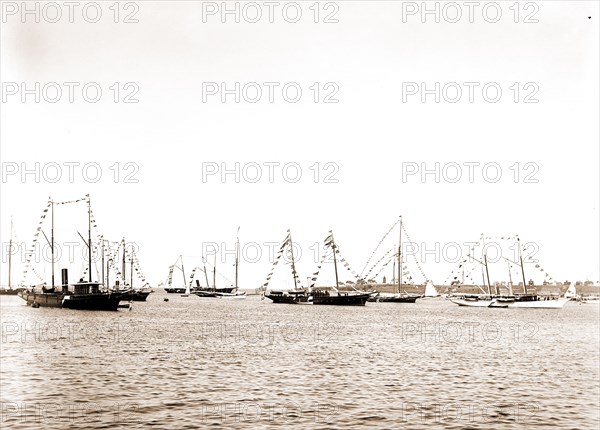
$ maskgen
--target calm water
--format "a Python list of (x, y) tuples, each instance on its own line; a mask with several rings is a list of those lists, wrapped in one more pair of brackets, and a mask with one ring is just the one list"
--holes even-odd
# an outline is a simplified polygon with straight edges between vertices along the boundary
[(485, 429), (512, 428), (594, 429), (599, 427), (599, 305), (568, 303), (563, 310), (538, 310), (462, 308), (443, 300), (428, 300), (415, 304), (369, 303), (363, 308), (277, 305), (253, 296), (244, 301), (188, 298), (156, 293), (145, 303), (135, 303), (132, 311), (90, 312), (26, 307), (18, 297), (2, 297), (1, 382), (2, 428), (28, 429), (33, 428), (141, 428), (180, 429), (204, 427), (253, 428), (334, 428), (339, 427)]

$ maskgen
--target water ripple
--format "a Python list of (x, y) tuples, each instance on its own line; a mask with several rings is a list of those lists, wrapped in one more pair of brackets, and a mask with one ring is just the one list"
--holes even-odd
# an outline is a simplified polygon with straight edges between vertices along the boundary
[(17, 297), (2, 297), (1, 389), (2, 429), (63, 428), (109, 429), (122, 427), (171, 429), (214, 428), (395, 428), (492, 429), (599, 428), (599, 307), (568, 304), (562, 311), (487, 309), (461, 308), (440, 299), (409, 305), (370, 302), (365, 308), (272, 305), (255, 297), (238, 302), (170, 296), (170, 302), (163, 302), (161, 294), (152, 294), (147, 303), (136, 304), (131, 312), (85, 312), (25, 307)]

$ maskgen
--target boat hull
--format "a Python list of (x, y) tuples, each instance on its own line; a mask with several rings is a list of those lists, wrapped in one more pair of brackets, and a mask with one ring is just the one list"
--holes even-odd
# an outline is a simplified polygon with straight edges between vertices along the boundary
[(492, 304), (493, 300), (481, 299), (472, 299), (456, 298), (452, 298), (449, 300), (453, 303), (457, 304), (458, 306), (469, 307), (488, 307)]
[(62, 293), (36, 293), (25, 291), (23, 291), (18, 294), (22, 299), (26, 301), (27, 305), (31, 306), (40, 307), (51, 307), (62, 308), (62, 304), (64, 296)]
[(546, 309), (560, 309), (570, 300), (567, 298), (557, 298), (559, 299), (537, 300), (516, 300), (511, 302), (507, 302), (505, 307), (510, 308), (523, 308)]
[(217, 297), (217, 293), (216, 292), (200, 291), (196, 291), (194, 294), (200, 297), (213, 298)]
[(415, 303), (417, 299), (421, 298), (421, 296), (402, 295), (398, 294), (399, 295), (385, 296), (380, 295), (378, 296), (371, 296), (368, 301), (380, 302), (401, 303)]
[(367, 301), (371, 295), (370, 293), (362, 294), (354, 294), (340, 293), (339, 295), (325, 294), (317, 294), (313, 295), (313, 305), (324, 305), (347, 306), (364, 306)]
[(136, 291), (132, 292), (124, 292), (120, 300), (123, 301), (146, 301), (146, 300), (150, 293), (149, 291)]
[(2, 288), (4, 289), (0, 289), (0, 295), (18, 295), (21, 290), (22, 292), (22, 289), (14, 289)]
[(302, 295), (275, 294), (266, 294), (265, 297), (269, 298), (275, 304), (312, 304), (313, 302), (312, 296)]
[(220, 299), (237, 300), (241, 300), (246, 299), (246, 294), (244, 293), (216, 293), (216, 297)]
[(508, 302), (496, 300), (494, 300), (490, 303), (489, 307), (494, 308), (508, 308)]
[(109, 293), (86, 294), (65, 294), (56, 292), (48, 293), (39, 293), (23, 291), (18, 295), (26, 301), (27, 305), (34, 307), (46, 307), (63, 308), (79, 310), (92, 310), (117, 311), (122, 294), (117, 293), (107, 294)]

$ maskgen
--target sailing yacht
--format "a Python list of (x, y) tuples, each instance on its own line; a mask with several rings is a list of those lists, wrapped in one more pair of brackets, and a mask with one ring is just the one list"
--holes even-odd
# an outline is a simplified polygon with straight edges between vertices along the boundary
[(332, 251), (336, 281), (332, 291), (322, 288), (315, 288), (312, 292), (314, 305), (326, 305), (349, 306), (364, 306), (366, 302), (373, 293), (369, 292), (365, 293), (358, 290), (351, 285), (354, 291), (349, 291), (343, 292), (339, 290), (339, 280), (337, 264), (337, 259), (338, 247), (334, 240), (333, 233), (331, 230), (324, 242), (326, 247), (330, 248)]
[[(122, 301), (145, 301), (151, 292), (151, 291), (143, 287), (141, 289), (133, 287), (134, 283), (134, 278), (133, 274), (137, 270), (134, 266), (135, 258), (135, 253), (132, 249), (130, 257), (130, 282), (128, 288), (123, 292)], [(122, 281), (124, 287), (126, 284), (126, 244), (125, 239), (122, 239), (121, 244), (123, 249), (121, 270), (122, 274)], [(102, 256), (101, 256), (103, 268), (102, 276), (104, 285), (109, 286), (108, 279), (105, 285), (104, 283), (104, 246), (102, 246)], [(109, 268), (107, 265), (107, 273), (109, 272)], [(148, 286), (147, 282), (144, 286)]]
[(403, 227), (402, 218), (400, 215), (399, 224), (399, 233), (398, 250), (396, 254), (397, 262), (397, 278), (398, 280), (396, 293), (391, 294), (387, 293), (378, 293), (375, 297), (371, 297), (370, 300), (374, 299), (379, 302), (409, 303), (414, 303), (422, 296), (408, 294), (404, 291), (402, 282), (403, 268), (402, 241), (402, 233)]
[(222, 287), (218, 288), (216, 285), (216, 278), (217, 254), (215, 251), (213, 269), (213, 285), (211, 289), (208, 285), (208, 280), (206, 268), (206, 261), (203, 256), (204, 271), (208, 288), (201, 288), (197, 280), (197, 287), (194, 292), (197, 296), (205, 298), (233, 299), (240, 300), (246, 299), (246, 292), (239, 291), (239, 266), (240, 260), (239, 255), (240, 251), (239, 234), (239, 227), (238, 229), (238, 236), (236, 241), (235, 268), (235, 280), (233, 285), (228, 287)]
[[(166, 283), (166, 286), (163, 287), (166, 293), (173, 294), (180, 294), (186, 298), (190, 293), (189, 288), (185, 275), (185, 271), (183, 259), (182, 254), (176, 259), (175, 263), (169, 266), (169, 271)], [(173, 286), (173, 274), (175, 267), (181, 271), (183, 278), (183, 286)], [(181, 261), (180, 266), (178, 264), (179, 261)], [(187, 296), (185, 295), (187, 290)]]
[(194, 269), (192, 273), (191, 280), (193, 280), (196, 270), (200, 270), (204, 273), (206, 282), (206, 287), (202, 287), (199, 280), (196, 279), (196, 287), (194, 290), (194, 294), (200, 297), (207, 297), (212, 298), (216, 297), (216, 289), (215, 285), (216, 281), (215, 279), (216, 275), (216, 254), (215, 257), (215, 261), (213, 279), (213, 287), (211, 288), (209, 283), (205, 257), (202, 255), (203, 268), (198, 267)]
[(240, 253), (239, 232), (240, 228), (238, 226), (236, 241), (235, 267), (235, 280), (233, 289), (229, 292), (223, 292), (217, 293), (217, 297), (223, 299), (235, 299), (237, 300), (242, 299), (246, 299), (246, 292), (239, 292), (239, 273)]
[[(368, 301), (377, 302), (414, 303), (423, 296), (419, 294), (408, 294), (405, 290), (403, 282), (403, 276), (408, 273), (403, 272), (406, 268), (403, 254), (402, 253), (402, 232), (406, 231), (403, 224), (402, 215), (399, 218), (384, 236), (379, 243), (366, 263), (363, 272), (364, 272), (373, 257), (386, 238), (394, 229), (397, 223), (399, 228), (398, 244), (393, 246), (396, 249), (391, 249), (384, 254), (371, 268), (365, 276), (368, 280), (367, 283), (377, 290), (382, 288), (389, 289), (385, 284), (385, 275), (383, 285), (375, 283), (375, 279), (391, 261), (393, 262), (392, 277), (393, 292), (385, 292), (379, 291), (370, 297)], [(373, 278), (368, 277), (375, 268), (379, 268), (379, 273), (375, 274)], [(385, 258), (389, 258), (385, 263), (381, 264)]]
[(468, 254), (466, 255), (475, 262), (481, 264), (482, 271), (483, 285), (487, 287), (488, 290), (486, 294), (484, 290), (481, 286), (477, 286), (482, 292), (484, 294), (473, 294), (453, 295), (448, 299), (459, 306), (470, 307), (490, 307), (493, 303), (498, 294), (493, 295), (491, 291), (491, 287), (486, 249), (485, 247), (485, 243), (483, 243), (483, 255), (481, 260), (476, 259), (472, 255)]
[[(245, 292), (238, 292), (238, 288), (234, 285), (223, 287), (216, 287), (216, 259), (217, 257), (215, 252), (215, 260), (213, 266), (213, 279), (212, 286), (209, 285), (205, 259), (203, 256), (204, 269), (199, 269), (205, 273), (207, 286), (206, 287), (200, 286), (200, 281), (196, 279), (196, 286), (188, 294), (190, 293), (202, 298), (245, 298), (246, 294)], [(189, 286), (185, 288), (189, 288)]]
[(501, 296), (493, 298), (493, 302), (491, 307), (516, 308), (556, 309), (561, 309), (571, 299), (565, 296), (568, 291), (562, 296), (540, 295), (536, 293), (529, 293), (527, 287), (522, 255), (522, 248), (520, 242), (520, 238), (517, 237), (517, 242), (519, 254), (519, 263), (521, 271), (524, 289), (524, 294)]
[[(139, 273), (140, 268), (138, 260), (136, 259), (136, 255), (133, 249), (130, 256), (130, 279), (129, 292), (128, 290), (130, 300), (138, 302), (141, 301), (145, 301), (152, 291), (149, 288), (149, 284), (144, 280), (143, 275)], [(134, 288), (133, 275), (134, 271), (138, 272), (138, 276), (142, 276), (142, 282), (146, 283), (140, 288)], [(134, 265), (135, 262), (137, 265), (137, 269)]]
[[(282, 304), (313, 304), (313, 297), (309, 290), (299, 287), (299, 280), (296, 270), (292, 237), (289, 228), (287, 231), (287, 235), (281, 245), (275, 261), (272, 270), (267, 277), (267, 281), (262, 287), (264, 290), (264, 297), (270, 299), (273, 303)], [(289, 249), (289, 255), (291, 259), (292, 281), (294, 285), (293, 289), (289, 290), (270, 290), (267, 294), (267, 288), (275, 267), (286, 249)]]

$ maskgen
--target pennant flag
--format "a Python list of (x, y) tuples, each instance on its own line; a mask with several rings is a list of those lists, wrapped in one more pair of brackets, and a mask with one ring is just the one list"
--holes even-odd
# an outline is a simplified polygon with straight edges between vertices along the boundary
[(282, 249), (286, 247), (291, 241), (291, 233), (289, 229), (288, 228), (287, 233), (286, 238), (285, 238), (280, 247), (280, 249)]

